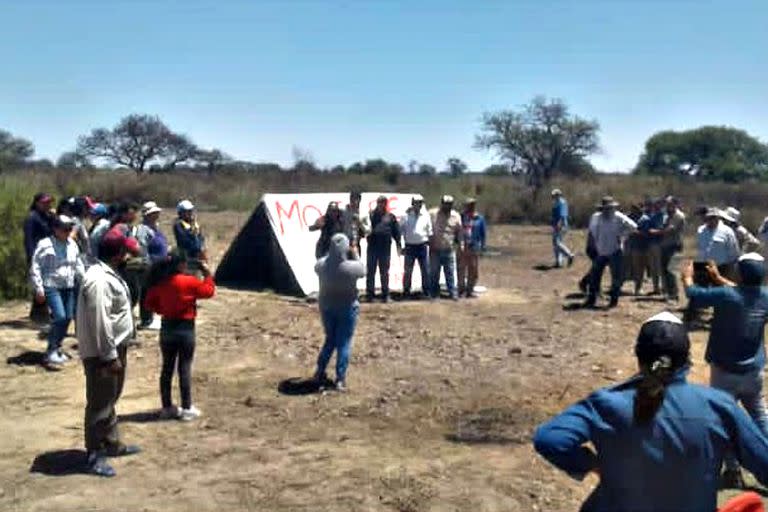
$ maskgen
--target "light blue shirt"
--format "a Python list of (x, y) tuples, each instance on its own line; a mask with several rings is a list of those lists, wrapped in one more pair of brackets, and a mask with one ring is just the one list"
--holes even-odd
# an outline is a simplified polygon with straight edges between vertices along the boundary
[(713, 260), (717, 265), (732, 264), (740, 257), (740, 247), (736, 236), (733, 230), (722, 222), (719, 222), (718, 226), (713, 230), (706, 225), (700, 226), (697, 233), (698, 261), (706, 261)]

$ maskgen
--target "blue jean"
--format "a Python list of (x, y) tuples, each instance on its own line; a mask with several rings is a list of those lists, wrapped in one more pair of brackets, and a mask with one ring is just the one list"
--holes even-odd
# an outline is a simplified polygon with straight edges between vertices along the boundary
[(439, 280), (441, 267), (443, 269), (446, 283), (449, 293), (452, 297), (456, 296), (455, 282), (454, 277), (456, 260), (453, 249), (439, 249), (430, 251), (430, 262), (429, 266), (430, 270), (431, 286), (432, 297), (438, 297), (440, 294), (440, 285)]
[(75, 288), (64, 289), (50, 288), (44, 289), (46, 299), (51, 315), (51, 324), (48, 336), (48, 343), (47, 352), (51, 353), (60, 349), (69, 325), (75, 314), (77, 291)]
[(352, 340), (359, 312), (359, 305), (355, 304), (345, 308), (335, 308), (321, 309), (321, 315), (325, 333), (325, 342), (320, 352), (317, 363), (317, 376), (324, 375), (334, 350), (336, 351), (336, 379), (341, 382), (345, 382), (351, 351)]
[[(713, 364), (710, 367), (710, 386), (728, 393), (744, 406), (744, 408), (762, 432), (768, 437), (768, 417), (763, 392), (763, 372), (762, 368), (743, 374), (731, 373)], [(725, 464), (728, 469), (738, 468), (738, 463), (735, 457), (730, 454), (725, 457)]]
[(562, 266), (563, 262), (562, 259), (563, 255), (567, 259), (573, 258), (573, 254), (570, 250), (564, 243), (565, 229), (561, 229), (559, 230), (554, 230), (552, 235), (553, 249), (556, 266)]
[(593, 261), (590, 286), (588, 298), (588, 303), (594, 304), (600, 289), (602, 276), (607, 265), (610, 269), (611, 275), (611, 287), (610, 296), (613, 301), (618, 300), (623, 282), (623, 252), (620, 249), (611, 255), (607, 256), (598, 255)]
[(422, 280), (422, 292), (427, 296), (430, 292), (430, 276), (428, 256), (428, 244), (422, 244), (406, 245), (404, 251), (404, 263), (403, 292), (406, 294), (411, 293), (412, 273), (416, 262), (418, 262)]

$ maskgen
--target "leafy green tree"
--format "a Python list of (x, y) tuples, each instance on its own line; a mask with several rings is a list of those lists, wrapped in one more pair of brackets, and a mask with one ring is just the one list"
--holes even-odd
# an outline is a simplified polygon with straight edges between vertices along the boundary
[(511, 172), (526, 176), (535, 196), (548, 180), (557, 172), (562, 172), (561, 165), (564, 159), (583, 159), (599, 151), (599, 123), (594, 120), (587, 120), (571, 114), (568, 107), (562, 100), (537, 97), (519, 111), (505, 110), (483, 114), (481, 125), (481, 132), (476, 138), (475, 147), (492, 151), (503, 161), (509, 164)]
[(696, 129), (683, 131), (661, 131), (650, 137), (634, 171), (637, 174), (691, 176), (707, 180), (720, 180), (728, 182), (737, 182), (752, 178), (768, 178), (768, 146), (751, 136), (745, 131), (729, 127), (711, 126), (704, 126)]
[(500, 164), (493, 164), (483, 170), (483, 174), (491, 176), (507, 176), (511, 175), (510, 167), (508, 165)]
[(419, 165), (418, 170), (418, 174), (428, 176), (432, 176), (437, 174), (437, 169), (433, 166), (429, 164), (423, 163)]
[(9, 132), (0, 129), (0, 171), (2, 171), (21, 164), (34, 154), (34, 146), (29, 140), (14, 136)]

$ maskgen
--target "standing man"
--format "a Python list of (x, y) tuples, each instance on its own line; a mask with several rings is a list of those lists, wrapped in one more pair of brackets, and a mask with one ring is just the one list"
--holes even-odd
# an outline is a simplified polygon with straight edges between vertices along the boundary
[(612, 281), (609, 308), (617, 307), (623, 280), (623, 239), (637, 229), (637, 224), (624, 214), (617, 211), (618, 203), (610, 196), (604, 196), (601, 201), (600, 207), (601, 211), (593, 214), (589, 226), (589, 231), (593, 238), (595, 246), (596, 254), (591, 273), (591, 280), (586, 307), (595, 307), (597, 297), (603, 273), (606, 266), (610, 267)]
[(683, 248), (683, 239), (686, 222), (686, 216), (679, 208), (677, 199), (670, 196), (666, 198), (666, 210), (667, 214), (664, 226), (662, 230), (661, 247), (661, 268), (663, 275), (663, 284), (665, 296), (669, 300), (677, 302), (679, 299), (679, 295), (676, 276), (673, 267), (673, 259), (676, 254), (682, 252)]
[(361, 192), (354, 191), (349, 194), (349, 202), (342, 214), (342, 219), (343, 229), (349, 240), (350, 247), (359, 251), (359, 243), (361, 239), (369, 234), (363, 221), (360, 214)]
[(205, 240), (200, 227), (196, 219), (195, 208), (194, 204), (188, 200), (182, 200), (177, 205), (177, 211), (178, 217), (174, 224), (173, 229), (177, 247), (180, 252), (188, 261), (189, 270), (196, 271), (199, 269), (199, 262), (203, 262), (207, 261), (207, 255), (205, 249)]
[(562, 268), (564, 256), (569, 267), (573, 264), (574, 256), (571, 250), (565, 245), (564, 240), (565, 235), (568, 228), (568, 216), (569, 218), (568, 204), (560, 189), (554, 189), (551, 193), (553, 200), (551, 223), (553, 231), (552, 237), (555, 262), (555, 268)]
[[(722, 277), (714, 264), (710, 262), (707, 268), (713, 287), (706, 288), (694, 285), (693, 263), (689, 263), (684, 269), (683, 280), (685, 291), (691, 302), (701, 306), (714, 307), (714, 314), (705, 356), (706, 361), (710, 364), (710, 385), (729, 393), (742, 404), (764, 435), (768, 436), (768, 418), (763, 393), (763, 373), (766, 359), (764, 343), (765, 324), (768, 319), (768, 289), (763, 286), (765, 275), (765, 261), (758, 253), (749, 253), (739, 257), (738, 264), (739, 285)], [(735, 457), (725, 457), (724, 483), (730, 487), (743, 488), (743, 482)]]
[(401, 220), (401, 229), (403, 234), (405, 247), (404, 252), (403, 294), (408, 297), (411, 293), (412, 273), (416, 261), (418, 261), (422, 282), (421, 287), (423, 296), (429, 296), (430, 292), (429, 278), (430, 279), (428, 246), (429, 240), (434, 233), (430, 216), (424, 207), (424, 199), (419, 193), (412, 197), (412, 204)]
[(741, 212), (734, 207), (728, 207), (725, 211), (726, 216), (730, 218), (730, 220), (725, 220), (726, 224), (733, 230), (739, 243), (740, 250), (742, 254), (759, 251), (761, 244), (760, 240), (751, 233), (741, 222)]
[(430, 261), (429, 265), (431, 278), (431, 294), (433, 298), (438, 298), (440, 294), (440, 285), (439, 280), (441, 267), (443, 269), (450, 299), (458, 300), (458, 295), (455, 287), (454, 276), (456, 260), (455, 249), (458, 245), (462, 228), (461, 216), (453, 210), (454, 198), (449, 195), (444, 195), (441, 200), (440, 207), (434, 209), (430, 212), (433, 229), (433, 235), (430, 241)]
[(367, 228), (369, 232), (367, 239), (367, 266), (366, 289), (368, 301), (373, 301), (375, 294), (375, 274), (378, 267), (381, 284), (382, 296), (382, 302), (390, 302), (389, 291), (389, 274), (392, 242), (394, 241), (399, 255), (401, 251), (401, 237), (399, 225), (396, 217), (387, 210), (388, 198), (382, 195), (378, 197), (376, 207), (366, 218), (368, 219)]
[(486, 227), (484, 217), (476, 212), (476, 199), (468, 198), (465, 202), (465, 208), (461, 215), (462, 225), (462, 234), (460, 242), (458, 258), (459, 262), (458, 268), (459, 296), (465, 296), (469, 298), (475, 298), (474, 288), (477, 282), (479, 273), (479, 254), (485, 251), (486, 239)]
[(166, 261), (168, 257), (168, 244), (165, 236), (160, 229), (158, 222), (162, 209), (153, 201), (147, 201), (142, 207), (143, 222), (137, 228), (137, 239), (141, 250), (141, 254), (146, 266), (141, 282), (139, 307), (140, 313), (140, 328), (160, 330), (160, 316), (155, 316), (153, 312), (145, 306), (145, 302), (148, 290), (148, 280), (151, 267), (157, 263)]
[(84, 365), (86, 385), (85, 432), (85, 444), (87, 452), (87, 471), (94, 475), (105, 477), (115, 476), (115, 471), (105, 458), (139, 453), (139, 448), (120, 443), (115, 406), (122, 392), (125, 377), (127, 345), (134, 332), (130, 293), (127, 285), (117, 270), (125, 261), (130, 239), (118, 233), (110, 232), (104, 237), (99, 248), (99, 261), (90, 266), (86, 273), (78, 296), (77, 319), (77, 333), (79, 353)]

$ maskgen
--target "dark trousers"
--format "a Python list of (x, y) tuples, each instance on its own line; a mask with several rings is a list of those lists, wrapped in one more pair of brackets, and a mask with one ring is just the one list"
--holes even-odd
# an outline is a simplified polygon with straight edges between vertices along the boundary
[(115, 405), (121, 395), (124, 383), (127, 359), (127, 343), (122, 343), (117, 349), (118, 356), (122, 369), (117, 373), (113, 373), (107, 370), (105, 363), (98, 358), (88, 358), (83, 360), (86, 384), (86, 401), (84, 427), (85, 433), (85, 444), (87, 452), (101, 451), (118, 447), (120, 442)]
[(429, 279), (430, 278), (428, 252), (428, 243), (420, 244), (406, 245), (404, 251), (404, 263), (403, 292), (408, 295), (411, 290), (413, 268), (417, 261), (421, 274), (421, 288), (423, 294), (428, 295), (430, 290)]
[(367, 266), (366, 287), (367, 297), (373, 297), (375, 293), (375, 281), (376, 269), (378, 268), (380, 276), (382, 295), (385, 298), (389, 296), (389, 273), (391, 257), (391, 244), (384, 246), (378, 246), (373, 244), (369, 244), (367, 250)]
[(195, 347), (195, 333), (194, 322), (190, 321), (173, 322), (163, 321), (160, 333), (160, 343), (162, 355), (162, 367), (160, 379), (160, 392), (163, 409), (173, 406), (171, 387), (175, 366), (178, 372), (181, 401), (182, 408), (188, 409), (192, 406), (191, 391), (191, 371)]
[(590, 287), (588, 295), (588, 304), (594, 304), (600, 289), (603, 274), (606, 267), (610, 268), (612, 282), (611, 285), (610, 296), (612, 301), (617, 301), (620, 293), (623, 282), (623, 252), (620, 250), (608, 256), (603, 256), (599, 255), (594, 259), (591, 272)]
[(665, 294), (668, 298), (677, 299), (679, 296), (677, 277), (673, 268), (673, 259), (678, 250), (678, 248), (674, 246), (662, 246), (661, 251), (661, 266), (663, 286)]

